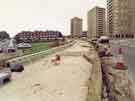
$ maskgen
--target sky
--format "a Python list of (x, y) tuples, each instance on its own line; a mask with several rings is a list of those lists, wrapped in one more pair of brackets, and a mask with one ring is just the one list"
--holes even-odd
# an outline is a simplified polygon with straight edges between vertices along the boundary
[(19, 32), (23, 31), (24, 30), (28, 31), (28, 30), (32, 31), (37, 30), (44, 30), (42, 31), (49, 30), (56, 30), (60, 31), (64, 34), (66, 35), (70, 34), (70, 19), (74, 17), (79, 17), (83, 19), (83, 29), (86, 30), (87, 30), (87, 12), (92, 8), (95, 6), (106, 7), (106, 0), (0, 0), (0, 31), (6, 31), (12, 36), (13, 36)]

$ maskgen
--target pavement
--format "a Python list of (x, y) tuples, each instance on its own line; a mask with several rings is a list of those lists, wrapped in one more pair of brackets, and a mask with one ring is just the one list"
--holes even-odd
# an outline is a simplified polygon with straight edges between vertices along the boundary
[[(51, 61), (52, 57), (56, 54), (53, 54), (43, 59), (28, 65), (25, 67), (25, 71), (21, 73), (13, 73), (13, 75), (12, 82), (0, 87), (0, 101), (86, 101), (88, 91), (88, 87), (87, 84), (91, 74), (92, 66), (87, 60), (83, 58), (82, 54), (89, 51), (89, 48), (85, 47), (82, 46), (89, 44), (85, 42), (78, 42), (77, 40), (76, 44), (69, 48), (63, 51), (57, 53), (57, 54), (61, 54), (61, 61), (59, 65), (53, 65)], [(73, 55), (76, 53), (78, 55)]]

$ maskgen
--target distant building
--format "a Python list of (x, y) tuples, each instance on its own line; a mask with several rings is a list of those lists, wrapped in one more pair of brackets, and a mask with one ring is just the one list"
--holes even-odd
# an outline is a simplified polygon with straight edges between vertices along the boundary
[(109, 35), (113, 38), (117, 38), (121, 39), (126, 38), (133, 38), (135, 35), (135, 8), (134, 3), (135, 5), (135, 0), (107, 0), (107, 7), (108, 13), (107, 11), (108, 27), (108, 31)]
[(71, 36), (74, 37), (79, 37), (82, 32), (82, 19), (81, 19), (77, 17), (73, 17), (75, 18), (71, 19)]
[(89, 33), (87, 31), (83, 31), (80, 35), (80, 37), (87, 37), (87, 33)]
[(14, 39), (9, 39), (11, 40), (7, 39), (3, 39), (5, 40), (0, 41), (0, 53), (7, 53), (16, 52), (17, 50), (16, 43)]
[(61, 32), (57, 31), (33, 31), (35, 32), (28, 31), (24, 31), (19, 33), (15, 36), (15, 38), (17, 41), (18, 42), (37, 42), (48, 41), (63, 40), (63, 36)]
[(105, 26), (106, 28), (105, 24), (106, 26), (105, 21), (105, 8), (95, 7), (89, 11), (88, 14), (88, 35), (86, 35), (90, 38), (94, 38), (99, 37), (105, 34), (106, 34), (106, 31)]

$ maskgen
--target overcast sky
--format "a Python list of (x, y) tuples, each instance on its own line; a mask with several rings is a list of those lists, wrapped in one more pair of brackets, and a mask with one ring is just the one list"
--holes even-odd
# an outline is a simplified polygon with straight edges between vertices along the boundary
[(30, 31), (37, 30), (58, 30), (62, 32), (64, 34), (69, 34), (70, 32), (70, 19), (75, 16), (77, 16), (83, 18), (83, 26), (85, 31), (87, 28), (87, 11), (91, 9), (91, 8), (95, 6), (106, 7), (106, 0), (0, 0), (0, 30), (6, 30), (12, 36), (19, 32), (23, 30), (32, 30)]

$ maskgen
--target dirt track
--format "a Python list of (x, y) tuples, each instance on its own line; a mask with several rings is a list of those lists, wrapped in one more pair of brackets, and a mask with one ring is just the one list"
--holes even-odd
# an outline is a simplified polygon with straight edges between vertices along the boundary
[[(78, 55), (74, 56), (75, 53), (82, 53), (87, 52), (90, 50), (88, 48), (84, 47), (83, 47), (79, 44), (86, 44), (88, 43), (83, 43), (77, 42), (75, 45), (59, 53), (60, 54), (67, 54), (65, 55), (61, 55), (62, 60), (60, 64), (56, 66), (51, 63), (51, 59), (54, 54), (37, 62), (36, 62), (25, 67), (25, 71), (22, 73), (14, 73), (13, 76), (12, 82), (0, 88), (0, 101), (86, 101), (87, 94), (88, 90), (87, 86), (87, 82), (89, 78), (91, 71), (92, 65), (83, 58), (82, 56)], [(73, 54), (70, 53), (74, 52), (73, 53)]]

